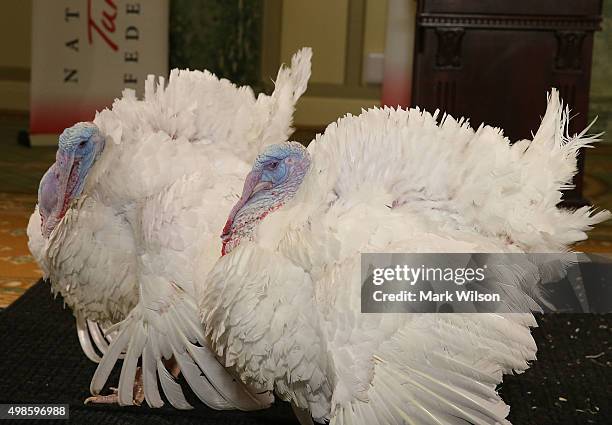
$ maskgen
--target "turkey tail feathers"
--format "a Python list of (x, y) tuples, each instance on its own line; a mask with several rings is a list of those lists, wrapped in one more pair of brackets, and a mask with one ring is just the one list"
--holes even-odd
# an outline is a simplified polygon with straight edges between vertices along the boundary
[(195, 304), (187, 296), (177, 297), (155, 311), (147, 310), (141, 305), (137, 306), (119, 326), (119, 332), (102, 359), (91, 381), (90, 390), (93, 395), (99, 394), (106, 382), (121, 353), (125, 351), (125, 358), (122, 365), (118, 391), (119, 405), (133, 405), (133, 389), (137, 376), (138, 361), (141, 357), (143, 387), (146, 401), (152, 407), (160, 407), (164, 405), (158, 387), (157, 376), (163, 391), (170, 404), (178, 409), (188, 409), (193, 408), (186, 399), (181, 387), (165, 366), (164, 361), (174, 359), (187, 383), (200, 400), (213, 409), (222, 410), (226, 409), (255, 410), (268, 407), (272, 400), (269, 394), (257, 395), (251, 393), (247, 387), (229, 373), (217, 360), (207, 347), (203, 331), (197, 320), (198, 316)]
[(253, 151), (255, 155), (251, 155), (250, 161), (267, 145), (287, 140), (293, 131), (293, 117), (297, 101), (307, 88), (307, 84), (311, 74), (311, 64), (312, 50), (308, 48), (302, 48), (293, 55), (290, 68), (284, 66), (279, 69), (275, 82), (274, 92), (269, 97), (260, 95), (257, 100), (257, 106), (260, 112), (267, 116), (266, 124), (262, 131), (261, 137), (253, 145)]
[(598, 141), (598, 135), (587, 135), (588, 128), (573, 136), (567, 136), (569, 110), (562, 104), (557, 90), (553, 89), (548, 98), (548, 106), (539, 128), (532, 140), (522, 140), (512, 144), (498, 128), (482, 125), (474, 131), (465, 119), (456, 120), (448, 114), (438, 118), (439, 112), (432, 114), (415, 108), (408, 110), (386, 108), (375, 108), (365, 111), (359, 116), (349, 115), (332, 124), (308, 146), (316, 168), (304, 185), (318, 188), (315, 193), (339, 198), (348, 203), (370, 198), (372, 193), (380, 193), (389, 206), (409, 212), (418, 212), (432, 220), (453, 218), (464, 228), (476, 228), (481, 235), (501, 238), (525, 251), (538, 252), (565, 251), (569, 245), (586, 238), (585, 232), (596, 224), (611, 217), (608, 211), (596, 212), (587, 206), (573, 211), (557, 207), (562, 199), (562, 190), (572, 187), (572, 179), (577, 170), (577, 155), (580, 149)]
[(286, 92), (290, 93), (289, 98), (294, 104), (306, 90), (308, 81), (311, 74), (311, 67), (312, 49), (306, 47), (301, 49), (293, 55), (290, 68), (282, 67), (279, 71), (275, 83), (275, 91), (272, 95), (273, 99), (284, 96)]
[[(534, 177), (540, 177), (533, 180), (534, 185), (541, 189), (547, 189), (554, 186), (559, 190), (569, 189), (573, 187), (571, 180), (577, 171), (576, 158), (581, 148), (591, 147), (593, 143), (600, 141), (602, 133), (591, 135), (587, 133), (595, 121), (590, 124), (578, 134), (569, 135), (570, 109), (560, 99), (558, 90), (553, 88), (548, 95), (548, 102), (546, 111), (539, 128), (525, 152), (523, 158), (527, 163), (533, 163), (530, 169)], [(551, 173), (542, 179), (542, 170), (546, 170)]]
[(99, 363), (101, 359), (100, 354), (104, 355), (108, 349), (111, 340), (114, 334), (111, 332), (105, 333), (98, 323), (91, 320), (85, 319), (82, 312), (75, 313), (76, 320), (77, 334), (82, 350), (90, 360), (96, 363)]
[(84, 319), (82, 315), (78, 314), (76, 317), (76, 323), (78, 340), (85, 355), (92, 361), (96, 363), (100, 362), (101, 358), (96, 351), (92, 342), (90, 330), (88, 325), (88, 321)]

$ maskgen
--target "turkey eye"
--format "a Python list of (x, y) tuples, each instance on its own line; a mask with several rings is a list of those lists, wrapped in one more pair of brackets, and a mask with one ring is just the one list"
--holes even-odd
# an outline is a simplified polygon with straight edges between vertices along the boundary
[(85, 141), (83, 141), (79, 143), (79, 147), (81, 147), (81, 148), (85, 146), (87, 142)]
[(279, 162), (277, 161), (273, 162), (272, 162), (267, 165), (266, 168), (270, 170), (275, 170), (278, 166)]

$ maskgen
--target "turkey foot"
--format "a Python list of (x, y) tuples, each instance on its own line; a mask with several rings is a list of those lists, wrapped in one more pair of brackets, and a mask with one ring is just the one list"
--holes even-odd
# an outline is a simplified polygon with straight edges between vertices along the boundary
[[(118, 393), (118, 389), (114, 387), (109, 387), (112, 393), (108, 395), (98, 395), (89, 397), (84, 400), (84, 404), (119, 404)], [(136, 373), (133, 391), (133, 405), (140, 406), (144, 400), (144, 393), (141, 368), (138, 366)], [(177, 378), (180, 373), (180, 369), (174, 357), (173, 357), (168, 360), (162, 359), (164, 365), (175, 379)]]
[[(109, 387), (111, 394), (107, 395), (98, 395), (89, 397), (84, 400), (84, 404), (119, 404), (118, 389), (114, 387)], [(134, 385), (133, 390), (133, 404), (139, 406), (141, 405), (144, 400), (144, 394), (142, 378), (142, 372), (140, 367), (137, 367)]]

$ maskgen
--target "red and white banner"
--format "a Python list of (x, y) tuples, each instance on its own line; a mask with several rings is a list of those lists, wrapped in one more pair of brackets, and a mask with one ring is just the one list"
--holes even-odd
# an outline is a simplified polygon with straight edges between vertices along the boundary
[(125, 87), (141, 91), (147, 74), (168, 75), (168, 0), (33, 0), (30, 131), (32, 145), (57, 144), (57, 136), (65, 128), (79, 121), (90, 121), (95, 117), (95, 112), (111, 105)]

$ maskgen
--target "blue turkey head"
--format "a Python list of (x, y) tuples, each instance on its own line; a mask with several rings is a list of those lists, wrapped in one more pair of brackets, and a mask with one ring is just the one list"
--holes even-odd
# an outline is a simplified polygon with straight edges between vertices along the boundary
[(41, 216), (41, 230), (44, 237), (48, 238), (53, 230), (65, 215), (72, 201), (81, 195), (89, 171), (104, 148), (105, 141), (96, 125), (90, 122), (80, 122), (68, 128), (60, 135), (58, 148), (55, 162), (44, 175), (39, 185), (38, 198), (39, 211)]
[(297, 142), (287, 142), (269, 146), (256, 158), (252, 170), (246, 177), (241, 197), (231, 211), (224, 228), (221, 237), (223, 241), (222, 256), (239, 244), (241, 239), (247, 238), (252, 239), (255, 226), (266, 216), (271, 212), (279, 208), (294, 196), (302, 183), (310, 165), (310, 156), (305, 148)]

